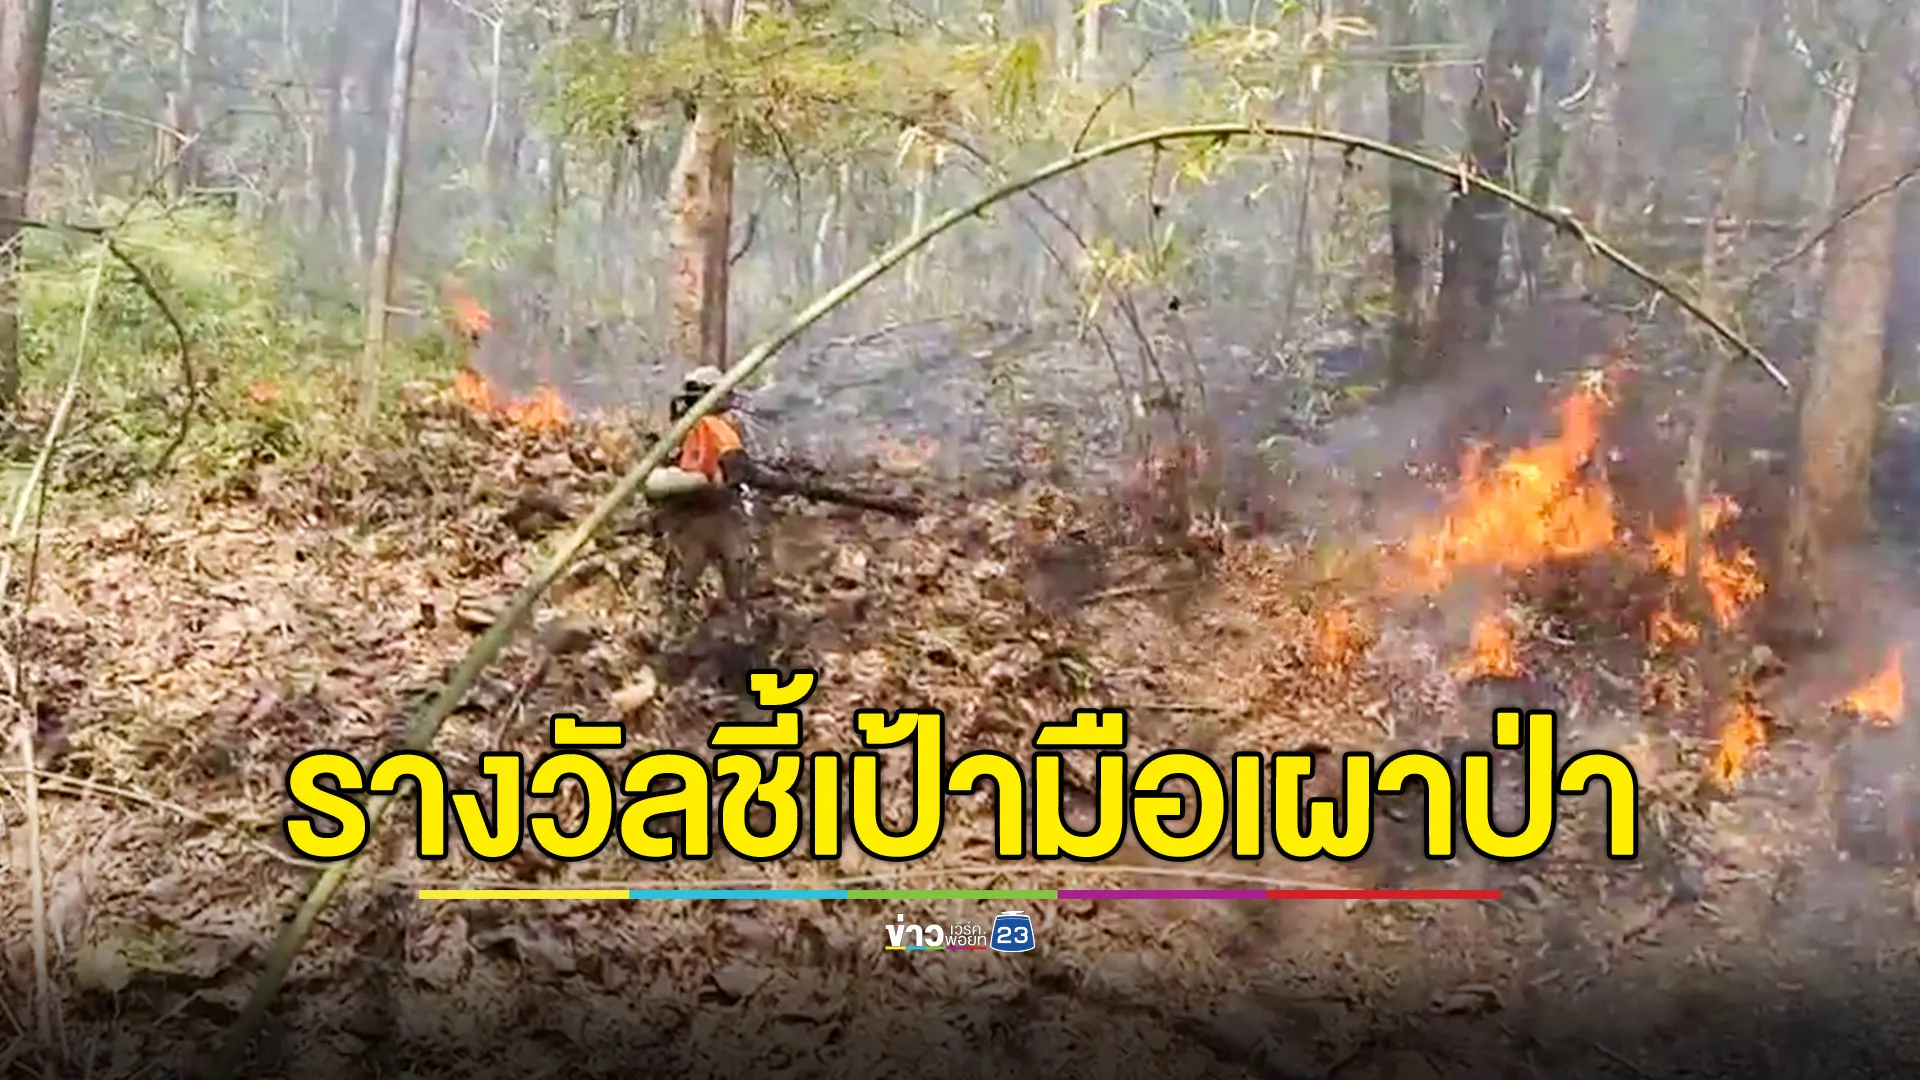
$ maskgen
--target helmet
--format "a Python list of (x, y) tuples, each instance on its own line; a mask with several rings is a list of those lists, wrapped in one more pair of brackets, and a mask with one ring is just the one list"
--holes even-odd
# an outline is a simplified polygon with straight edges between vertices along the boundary
[(689, 392), (703, 394), (722, 380), (724, 373), (717, 367), (710, 365), (703, 365), (689, 372), (684, 381), (684, 389)]

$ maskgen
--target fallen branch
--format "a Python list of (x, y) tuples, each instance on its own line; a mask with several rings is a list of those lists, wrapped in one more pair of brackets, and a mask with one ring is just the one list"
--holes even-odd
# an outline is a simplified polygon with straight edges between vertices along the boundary
[[(1370, 138), (1308, 127), (1218, 123), (1164, 128), (1123, 137), (1062, 158), (1034, 172), (999, 185), (965, 205), (949, 210), (898, 242), (796, 314), (782, 329), (749, 351), (656, 442), (561, 543), (472, 646), (435, 697), (410, 724), (404, 748), (418, 752), (429, 751), (441, 725), (528, 618), (542, 596), (625, 506), (639, 496), (645, 482), (696, 423), (796, 338), (878, 278), (957, 225), (1042, 183), (1131, 150), (1169, 142), (1210, 139), (1221, 143), (1237, 137), (1306, 139), (1372, 152), (1481, 189), (1555, 225), (1583, 242), (1589, 252), (1608, 260), (1672, 300), (1713, 329), (1728, 344), (1763, 367), (1784, 388), (1790, 383), (1756, 348), (1693, 300), (1586, 230), (1570, 214), (1542, 207), (1501, 185), (1414, 152)], [(235, 1077), (315, 922), (359, 861), (354, 855), (322, 871), (271, 947), (259, 979), (217, 1055), (212, 1075), (219, 1080)], [(393, 795), (377, 795), (367, 802), (368, 833), (373, 834), (392, 805)]]

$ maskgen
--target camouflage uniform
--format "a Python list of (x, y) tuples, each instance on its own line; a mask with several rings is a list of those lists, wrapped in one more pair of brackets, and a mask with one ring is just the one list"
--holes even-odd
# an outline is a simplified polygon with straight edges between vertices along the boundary
[[(694, 603), (708, 568), (717, 566), (720, 573), (725, 614), (731, 623), (745, 616), (753, 558), (749, 521), (739, 488), (718, 482), (659, 499), (657, 520), (667, 566), (663, 594), (669, 636), (680, 637), (694, 629)], [(732, 422), (715, 417), (714, 429), (722, 434), (717, 442), (697, 426), (681, 449), (679, 468), (715, 478), (721, 457), (744, 447)], [(674, 410), (676, 418), (720, 379), (721, 373), (715, 368), (701, 368), (690, 374)]]
[(676, 497), (661, 504), (658, 518), (666, 565), (663, 595), (669, 636), (681, 637), (695, 629), (694, 607), (702, 581), (711, 566), (719, 568), (723, 599), (730, 621), (744, 615), (749, 593), (752, 559), (749, 522), (736, 492), (717, 490)]

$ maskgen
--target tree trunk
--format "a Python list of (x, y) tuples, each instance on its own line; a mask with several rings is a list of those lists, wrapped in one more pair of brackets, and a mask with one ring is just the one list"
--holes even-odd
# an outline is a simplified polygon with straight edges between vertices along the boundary
[[(1844, 66), (1831, 93), (1824, 153), (1817, 167), (1812, 171), (1809, 203), (1814, 214), (1831, 215), (1842, 209), (1838, 202), (1838, 178), (1847, 137), (1858, 93), (1862, 60), (1857, 59), (1851, 64)], [(1820, 286), (1826, 279), (1829, 237), (1821, 237), (1809, 253), (1795, 298), (1796, 313), (1811, 311)]]
[(1103, 12), (1102, 6), (1097, 2), (1088, 2), (1081, 17), (1081, 43), (1079, 71), (1084, 74), (1092, 72), (1099, 61), (1101, 50), (1101, 36)]
[(325, 230), (321, 235), (344, 236), (346, 232), (339, 202), (344, 187), (340, 178), (345, 168), (346, 150), (343, 83), (347, 58), (337, 29), (341, 22), (342, 0), (331, 0), (328, 24), (330, 30), (324, 53), (323, 72), (317, 93), (322, 96), (322, 114), (314, 154), (315, 166), (310, 180), (317, 229)]
[[(614, 144), (609, 153), (607, 184), (600, 208), (601, 222), (609, 225), (618, 215), (626, 180), (626, 175), (633, 151), (629, 141), (623, 140)], [(610, 21), (609, 42), (616, 47), (624, 44), (638, 15), (630, 4), (621, 3)]]
[(1720, 263), (1731, 248), (1740, 231), (1722, 222), (1730, 211), (1737, 216), (1746, 210), (1752, 173), (1752, 150), (1749, 145), (1755, 83), (1759, 70), (1759, 62), (1774, 26), (1779, 0), (1763, 0), (1743, 46), (1736, 73), (1737, 110), (1733, 138), (1733, 159), (1716, 188), (1713, 201), (1703, 226), (1701, 273), (1703, 294), (1712, 296), (1716, 288)]
[[(1588, 174), (1591, 178), (1583, 217), (1596, 233), (1605, 234), (1617, 194), (1625, 146), (1619, 111), (1628, 73), (1628, 58), (1638, 13), (1638, 0), (1595, 0), (1594, 15), (1595, 76), (1594, 104), (1587, 133)], [(1583, 288), (1594, 293), (1604, 287), (1607, 265), (1603, 260), (1585, 259), (1575, 264), (1575, 281)]]
[(51, 19), (51, 0), (6, 0), (0, 7), (0, 409), (11, 413), (17, 401), (21, 376), (19, 352), (19, 288), (21, 227), (18, 220), (25, 217), (39, 113), (39, 101)]
[[(725, 367), (727, 356), (728, 251), (731, 239), (732, 149), (718, 112), (705, 102), (696, 104), (683, 135), (670, 194), (670, 287), (672, 312), (669, 342), (674, 361), (687, 366), (711, 365)], [(703, 34), (713, 41), (731, 29), (732, 14), (727, 0), (709, 0), (696, 12)]]
[[(1423, 170), (1395, 161), (1389, 165), (1389, 223), (1392, 275), (1393, 323), (1389, 345), (1390, 373), (1395, 384), (1416, 380), (1421, 359), (1421, 342), (1426, 303), (1427, 265), (1431, 241), (1428, 185)], [(1417, 149), (1423, 144), (1426, 107), (1425, 71), (1410, 51), (1421, 42), (1421, 21), (1414, 0), (1386, 0), (1384, 14), (1389, 44), (1401, 62), (1385, 68), (1389, 143), (1407, 149)]]
[[(1700, 295), (1712, 308), (1720, 305), (1719, 265), (1745, 228), (1722, 227), (1722, 220), (1730, 215), (1743, 219), (1749, 210), (1753, 155), (1749, 144), (1752, 115), (1752, 95), (1761, 57), (1780, 9), (1780, 0), (1762, 0), (1743, 48), (1736, 74), (1737, 109), (1732, 141), (1733, 158), (1716, 185), (1713, 199), (1703, 223)], [(1709, 358), (1696, 395), (1694, 414), (1680, 477), (1687, 510), (1685, 571), (1697, 616), (1707, 631), (1701, 646), (1710, 649), (1715, 626), (1699, 576), (1699, 555), (1703, 542), (1700, 516), (1711, 469), (1710, 457), (1725, 379), (1734, 358), (1729, 349), (1715, 348)]]
[(1076, 0), (1054, 0), (1053, 41), (1055, 62), (1058, 74), (1063, 78), (1071, 80), (1077, 68), (1076, 37)]
[(378, 388), (386, 337), (397, 241), (401, 217), (412, 79), (421, 0), (402, 0), (394, 40), (391, 91), (388, 104), (387, 131), (380, 205), (367, 290), (361, 416), (370, 417), (377, 406)]
[(829, 246), (837, 224), (842, 192), (847, 183), (848, 166), (843, 163), (832, 179), (814, 231), (811, 252), (809, 292), (816, 290), (828, 281), (829, 266), (828, 262)]
[[(1538, 154), (1527, 195), (1539, 206), (1553, 203), (1567, 143), (1567, 128), (1559, 103), (1574, 90), (1574, 57), (1578, 35), (1574, 23), (1563, 13), (1549, 10), (1540, 71), (1538, 113)], [(1537, 302), (1547, 274), (1546, 254), (1551, 226), (1528, 215), (1517, 224), (1517, 255), (1527, 303)]]
[[(1297, 200), (1294, 208), (1292, 241), (1277, 323), (1282, 335), (1292, 335), (1295, 329), (1294, 320), (1303, 284), (1312, 276), (1317, 276), (1319, 265), (1312, 223), (1313, 198), (1319, 158), (1317, 145), (1308, 142), (1303, 148)], [(1324, 123), (1326, 92), (1326, 66), (1316, 60), (1308, 65), (1307, 125), (1318, 130)], [(1327, 7), (1323, 0), (1308, 14), (1316, 26), (1326, 21)]]
[[(1877, 426), (1886, 306), (1891, 284), (1898, 200), (1878, 197), (1841, 222), (1829, 237), (1829, 267), (1814, 355), (1799, 413), (1797, 455), (1780, 578), (1790, 589), (1782, 599), (1817, 632), (1825, 626), (1830, 613), (1832, 556), (1867, 533), (1870, 457)], [(1857, 102), (1847, 129), (1837, 185), (1842, 199), (1850, 205), (1892, 181), (1904, 166), (1905, 132), (1914, 121), (1912, 103), (1907, 91), (1903, 64), (1912, 51), (1913, 6), (1899, 4), (1872, 36), (1876, 44), (1862, 61)]]
[[(910, 233), (918, 233), (924, 226), (928, 211), (935, 164), (936, 147), (923, 145), (915, 148), (918, 160), (913, 163), (913, 176), (911, 193)], [(917, 306), (922, 296), (924, 250), (910, 257), (903, 271), (903, 283), (909, 304)]]
[(176, 87), (170, 99), (168, 122), (172, 135), (171, 158), (167, 174), (167, 192), (170, 199), (177, 201), (198, 186), (202, 179), (199, 164), (202, 157), (198, 143), (199, 115), (197, 96), (197, 79), (202, 45), (206, 0), (186, 0), (177, 63)]
[(341, 80), (337, 110), (340, 121), (340, 196), (342, 212), (343, 241), (348, 251), (350, 264), (356, 264), (368, 259), (365, 224), (359, 195), (360, 189), (361, 153), (353, 127), (361, 89), (357, 80), (349, 74)]
[[(1441, 279), (1431, 348), (1421, 376), (1428, 379), (1445, 375), (1483, 349), (1492, 337), (1508, 210), (1506, 202), (1478, 188), (1454, 193), (1445, 224)], [(1489, 179), (1504, 183), (1510, 172), (1513, 145), (1524, 126), (1531, 86), (1541, 53), (1544, 34), (1544, 0), (1509, 0), (1491, 38), (1468, 119), (1470, 168)]]
[(496, 16), (489, 24), (490, 43), (487, 82), (488, 104), (479, 152), (490, 220), (494, 213), (498, 190), (501, 184), (501, 156), (498, 145), (502, 103), (502, 63), (504, 20)]

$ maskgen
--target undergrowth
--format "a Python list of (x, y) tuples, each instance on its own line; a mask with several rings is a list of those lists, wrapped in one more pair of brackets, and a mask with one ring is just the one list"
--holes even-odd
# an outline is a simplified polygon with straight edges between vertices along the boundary
[[(407, 381), (450, 378), (454, 363), (445, 341), (437, 333), (395, 342), (384, 372), (383, 411), (369, 427), (356, 424), (350, 407), (358, 372), (359, 319), (350, 309), (331, 319), (300, 313), (287, 299), (296, 256), (219, 207), (188, 205), (135, 216), (113, 233), (117, 246), (146, 275), (188, 338), (185, 360), (174, 327), (126, 265), (110, 258), (87, 339), (82, 389), (53, 481), (65, 491), (113, 499), (131, 482), (197, 478), (218, 481), (247, 473), (262, 463), (334, 458), (356, 446), (389, 444), (407, 437), (392, 406)], [(24, 476), (72, 368), (93, 265), (92, 240), (36, 231), (29, 238), (22, 290), (23, 433), (9, 449), (8, 488)], [(122, 210), (106, 205), (93, 218), (116, 221)]]

